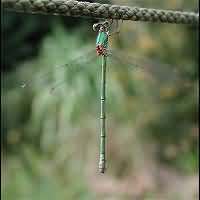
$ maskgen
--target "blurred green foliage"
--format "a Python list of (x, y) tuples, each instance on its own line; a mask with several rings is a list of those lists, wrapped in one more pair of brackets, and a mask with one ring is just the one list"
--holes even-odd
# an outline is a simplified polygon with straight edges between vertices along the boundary
[[(142, 168), (150, 174), (153, 167), (157, 166), (155, 177), (159, 176), (159, 171), (163, 166), (180, 171), (184, 176), (197, 174), (198, 164), (198, 96), (197, 92), (198, 80), (198, 47), (197, 28), (178, 25), (124, 22), (121, 26), (121, 34), (110, 39), (111, 49), (117, 50), (120, 60), (114, 58), (108, 60), (107, 93), (108, 170), (105, 175), (109, 180), (101, 182), (102, 178), (97, 173), (99, 126), (99, 107), (100, 59), (95, 56), (95, 35), (92, 31), (92, 21), (84, 20), (71, 26), (71, 18), (64, 19), (49, 17), (39, 16), (25, 17), (18, 14), (5, 13), (3, 26), (4, 34), (2, 47), (4, 54), (1, 101), (2, 131), (1, 135), (3, 144), (1, 151), (3, 156), (2, 163), (2, 198), (6, 200), (39, 199), (107, 199), (104, 185), (110, 188), (110, 196), (114, 199), (132, 199), (135, 193), (128, 195), (128, 190), (132, 191), (132, 185), (120, 193), (123, 187), (122, 183), (132, 177), (143, 176), (139, 173)], [(157, 62), (153, 65), (154, 70), (152, 74), (147, 70), (141, 70), (143, 64), (139, 64), (139, 69), (129, 68), (134, 62), (134, 57), (150, 58), (170, 65), (162, 65)], [(154, 194), (169, 192), (164, 184), (165, 190), (160, 189), (160, 180), (156, 183), (156, 189), (133, 189), (139, 191), (139, 197), (143, 199), (156, 198)], [(117, 185), (116, 180), (121, 181), (120, 189), (116, 189), (119, 193), (112, 192)], [(177, 194), (168, 199), (183, 199), (177, 189)], [(29, 83), (24, 89), (19, 86), (25, 81)], [(166, 6), (162, 3), (158, 4), (152, 2), (148, 5)], [(62, 65), (69, 62), (69, 66), (57, 68), (55, 66)], [(175, 5), (175, 1), (169, 1), (167, 5)], [(133, 182), (137, 184), (137, 178), (133, 178)], [(144, 178), (143, 185), (149, 182)], [(94, 185), (101, 183), (98, 189)], [(110, 180), (113, 186), (109, 186)], [(191, 6), (195, 5), (191, 2)]]

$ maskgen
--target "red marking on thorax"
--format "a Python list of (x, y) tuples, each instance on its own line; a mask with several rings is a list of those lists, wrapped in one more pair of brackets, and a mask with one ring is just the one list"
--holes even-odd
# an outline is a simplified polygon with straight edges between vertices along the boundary
[(96, 48), (97, 55), (105, 55), (106, 53), (106, 47), (105, 49), (103, 45), (97, 45)]

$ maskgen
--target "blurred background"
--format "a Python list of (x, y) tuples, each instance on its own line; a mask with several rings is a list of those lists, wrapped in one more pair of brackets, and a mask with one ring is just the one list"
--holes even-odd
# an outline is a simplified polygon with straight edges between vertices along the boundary
[[(108, 58), (107, 89), (107, 170), (105, 174), (99, 174), (98, 169), (99, 144), (100, 88), (100, 73), (101, 59), (95, 55), (95, 46), (96, 34), (92, 29), (92, 24), (98, 21), (86, 18), (73, 18), (67, 17), (20, 14), (2, 11), (1, 25), (2, 31), (1, 91), (1, 174), (1, 197), (5, 200), (53, 200), (58, 199), (103, 200), (198, 200), (198, 37), (197, 28), (189, 26), (139, 22), (120, 22), (120, 33), (110, 38), (110, 47), (113, 51), (112, 56)], [(114, 3), (122, 5), (193, 11), (198, 11), (197, 1), (172, 0), (164, 1), (157, 0), (111, 1), (99, 1), (97, 2)], [(19, 87), (24, 83), (28, 83), (26, 88)], [(56, 67), (64, 64), (69, 64), (64, 67)]]

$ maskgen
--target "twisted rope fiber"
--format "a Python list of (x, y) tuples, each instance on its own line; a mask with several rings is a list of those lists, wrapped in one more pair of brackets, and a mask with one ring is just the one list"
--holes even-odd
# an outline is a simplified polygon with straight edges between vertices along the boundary
[(72, 16), (76, 17), (85, 16), (94, 18), (105, 19), (127, 20), (138, 21), (160, 22), (165, 23), (188, 24), (198, 24), (199, 20), (199, 15), (198, 13), (167, 10), (152, 9), (146, 8), (133, 7), (114, 5), (96, 3), (82, 2), (77, 1), (73, 0), (1, 0), (3, 7), (8, 10), (19, 12), (31, 13), (48, 14), (68, 16)]

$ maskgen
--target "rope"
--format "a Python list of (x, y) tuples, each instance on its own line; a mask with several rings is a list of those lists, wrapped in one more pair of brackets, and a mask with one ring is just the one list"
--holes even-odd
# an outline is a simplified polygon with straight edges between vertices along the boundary
[(101, 19), (110, 19), (123, 20), (142, 21), (166, 23), (185, 24), (199, 24), (199, 13), (190, 12), (186, 12), (167, 10), (152, 9), (146, 8), (133, 7), (114, 5), (96, 3), (82, 2), (77, 1), (73, 0), (1, 0), (1, 3), (6, 10), (10, 10), (12, 11), (30, 13), (47, 14), (58, 15), (79, 17), (82, 16)]

